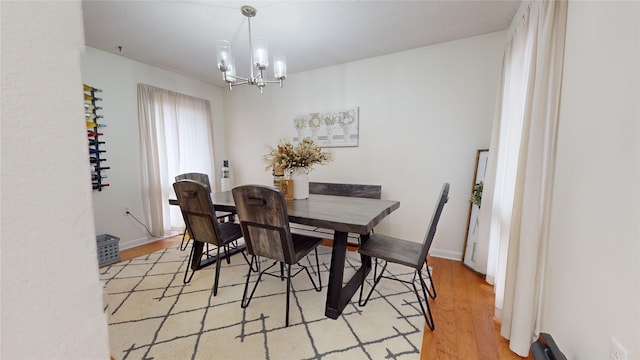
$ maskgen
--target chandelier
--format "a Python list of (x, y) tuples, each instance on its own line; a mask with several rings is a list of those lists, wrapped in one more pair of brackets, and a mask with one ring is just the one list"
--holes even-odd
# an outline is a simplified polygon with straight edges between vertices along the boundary
[(255, 8), (246, 5), (241, 7), (241, 13), (247, 18), (249, 35), (250, 73), (248, 77), (236, 76), (236, 69), (231, 50), (230, 42), (225, 40), (218, 40), (216, 44), (217, 56), (217, 64), (218, 68), (222, 73), (223, 80), (229, 85), (229, 91), (234, 86), (249, 84), (257, 86), (262, 94), (263, 90), (267, 83), (279, 83), (281, 88), (286, 77), (286, 60), (283, 53), (274, 53), (273, 60), (273, 75), (276, 80), (267, 80), (266, 74), (266, 70), (269, 66), (268, 53), (266, 41), (260, 39), (256, 39), (255, 48), (252, 40), (250, 19), (255, 16), (257, 12)]

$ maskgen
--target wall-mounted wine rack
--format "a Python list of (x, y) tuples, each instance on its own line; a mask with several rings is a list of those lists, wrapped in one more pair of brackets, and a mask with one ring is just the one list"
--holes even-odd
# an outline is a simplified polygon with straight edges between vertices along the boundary
[(110, 168), (103, 163), (107, 161), (102, 155), (107, 151), (100, 147), (106, 143), (102, 139), (102, 134), (101, 129), (107, 126), (100, 120), (104, 117), (97, 112), (103, 108), (97, 105), (102, 99), (95, 94), (103, 91), (91, 86), (83, 84), (84, 94), (85, 119), (87, 130), (89, 154), (89, 160), (91, 168), (91, 172), (92, 186), (94, 190), (102, 191), (103, 188), (110, 185), (103, 180), (107, 178), (103, 171)]

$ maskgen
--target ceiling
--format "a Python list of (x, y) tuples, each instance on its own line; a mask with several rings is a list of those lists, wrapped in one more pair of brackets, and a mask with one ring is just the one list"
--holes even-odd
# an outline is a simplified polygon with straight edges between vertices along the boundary
[(240, 7), (245, 4), (255, 6), (258, 15), (251, 19), (252, 36), (266, 38), (271, 56), (275, 50), (284, 52), (287, 58), (288, 75), (315, 69), (507, 29), (521, 1), (510, 0), (372, 1), (216, 1), (194, 0), (172, 1), (124, 1), (82, 0), (86, 45), (98, 49), (194, 78), (216, 86), (225, 86), (216, 67), (216, 40), (222, 39), (230, 41), (239, 77), (248, 75), (249, 67), (247, 19), (240, 12)]

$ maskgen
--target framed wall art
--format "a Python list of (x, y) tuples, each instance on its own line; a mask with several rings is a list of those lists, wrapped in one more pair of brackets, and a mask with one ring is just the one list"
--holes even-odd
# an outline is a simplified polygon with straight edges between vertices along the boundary
[(314, 112), (295, 116), (293, 120), (293, 126), (294, 132), (293, 139), (293, 143), (296, 144), (304, 138), (310, 138), (323, 147), (357, 147), (359, 142), (359, 111), (358, 107), (352, 107), (350, 108), (338, 109), (322, 112)]

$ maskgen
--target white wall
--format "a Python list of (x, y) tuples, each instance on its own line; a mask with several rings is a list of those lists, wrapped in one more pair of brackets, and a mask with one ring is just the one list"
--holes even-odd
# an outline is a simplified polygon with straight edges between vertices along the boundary
[(549, 253), (542, 321), (542, 330), (552, 334), (569, 359), (608, 359), (610, 336), (615, 336), (629, 351), (629, 359), (640, 359), (640, 191), (640, 147), (640, 2), (591, 2), (571, 1), (568, 10), (566, 46), (559, 130), (556, 176), (549, 241)]
[(102, 308), (102, 288), (99, 282), (85, 132), (80, 63), (80, 52), (84, 46), (80, 1), (50, 2), (15, 2), (1, 1), (0, 5), (2, 33), (1, 50), (2, 56), (1, 207), (1, 334), (0, 359), (109, 359), (107, 320)]
[(293, 75), (286, 80), (284, 89), (271, 84), (261, 96), (255, 87), (238, 87), (225, 95), (225, 121), (227, 126), (228, 150), (235, 185), (246, 183), (270, 184), (272, 179), (262, 159), (269, 145), (275, 145), (279, 139), (293, 135), (292, 118), (298, 114), (355, 106), (360, 110), (359, 147), (333, 149), (335, 160), (325, 166), (317, 166), (310, 176), (311, 181), (382, 184), (383, 198), (401, 201), (400, 208), (385, 219), (376, 231), (418, 241), (422, 241), (443, 181), (451, 182), (450, 200), (444, 211), (431, 254), (460, 260), (464, 242), (470, 194), (477, 149), (488, 147), (495, 104), (495, 99), (505, 42), (505, 31), (485, 35)]
[[(104, 131), (106, 165), (112, 168), (105, 171), (110, 186), (101, 191), (93, 191), (96, 230), (97, 234), (108, 233), (121, 238), (120, 246), (121, 250), (149, 241), (145, 228), (130, 217), (124, 216), (124, 208), (128, 206), (133, 215), (148, 225), (142, 214), (141, 177), (138, 120), (137, 93), (137, 83), (143, 83), (200, 98), (209, 100), (212, 108), (214, 135), (215, 169), (220, 169), (225, 155), (224, 146), (225, 142), (222, 101), (222, 90), (199, 81), (92, 48), (88, 47), (82, 57), (82, 76), (85, 83), (103, 90), (99, 95), (103, 99), (99, 104), (104, 108), (99, 113), (104, 115), (104, 123), (108, 124)], [(218, 172), (212, 182), (221, 177)]]

